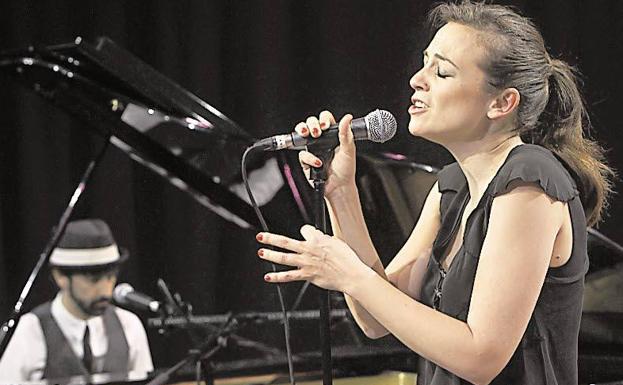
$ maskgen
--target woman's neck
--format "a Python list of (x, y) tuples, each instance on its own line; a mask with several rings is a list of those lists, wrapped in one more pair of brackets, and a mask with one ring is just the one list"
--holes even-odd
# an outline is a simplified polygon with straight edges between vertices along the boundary
[(518, 135), (513, 136), (497, 137), (492, 137), (484, 138), (476, 142), (456, 144), (458, 145), (448, 148), (460, 166), (467, 180), (471, 197), (479, 197), (502, 165), (513, 148), (524, 143)]

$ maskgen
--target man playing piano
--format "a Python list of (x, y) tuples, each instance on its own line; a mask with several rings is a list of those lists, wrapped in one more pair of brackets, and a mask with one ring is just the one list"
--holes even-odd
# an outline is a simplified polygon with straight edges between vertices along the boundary
[(60, 290), (54, 299), (37, 307), (22, 317), (0, 362), (0, 382), (9, 382), (59, 378), (96, 373), (124, 373), (132, 371), (150, 372), (154, 369), (145, 329), (136, 315), (110, 304), (120, 265), (128, 256), (127, 252), (118, 248), (106, 223), (98, 219), (70, 221), (62, 238), (50, 258), (50, 264), (52, 276)]

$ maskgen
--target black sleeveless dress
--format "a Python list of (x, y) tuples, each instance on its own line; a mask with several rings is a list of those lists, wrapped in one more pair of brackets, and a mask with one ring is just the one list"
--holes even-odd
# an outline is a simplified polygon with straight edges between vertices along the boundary
[[(564, 266), (548, 269), (544, 284), (527, 328), (516, 351), (504, 369), (491, 383), (497, 385), (568, 385), (577, 384), (577, 357), (578, 339), (585, 275), (588, 269), (588, 260), (586, 246), (586, 219), (575, 182), (563, 165), (548, 149), (535, 145), (525, 144), (513, 148), (489, 185), (478, 204), (467, 220), (462, 245), (447, 270), (442, 269), (441, 260), (458, 230), (464, 209), (469, 199), (469, 191), (465, 177), (457, 163), (450, 164), (440, 171), (438, 184), (441, 195), (441, 228), (436, 238), (424, 278), (421, 296), (423, 303), (457, 319), (466, 321), (479, 257), (487, 229), (493, 198), (511, 191), (511, 182), (519, 180), (536, 184), (551, 198), (568, 204), (573, 232), (572, 256)], [(417, 385), (461, 385), (470, 383), (425, 359), (420, 359)]]

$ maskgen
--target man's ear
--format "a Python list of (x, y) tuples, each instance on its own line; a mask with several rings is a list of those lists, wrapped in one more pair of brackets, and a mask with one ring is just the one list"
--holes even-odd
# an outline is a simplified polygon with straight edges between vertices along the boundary
[(502, 118), (508, 116), (514, 112), (518, 108), (520, 101), (520, 95), (517, 89), (513, 88), (505, 88), (502, 92), (498, 94), (496, 98), (492, 100), (489, 106), (487, 113), (487, 117), (493, 120)]
[(54, 280), (59, 288), (59, 289), (64, 290), (69, 287), (69, 276), (63, 274), (57, 269), (52, 269), (52, 276)]

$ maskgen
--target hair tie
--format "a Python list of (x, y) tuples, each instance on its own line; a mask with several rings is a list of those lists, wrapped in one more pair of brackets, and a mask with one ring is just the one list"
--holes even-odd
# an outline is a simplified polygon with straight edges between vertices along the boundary
[(547, 58), (548, 68), (548, 78), (555, 74), (556, 68), (555, 63), (555, 59), (550, 59), (552, 58), (548, 56)]

